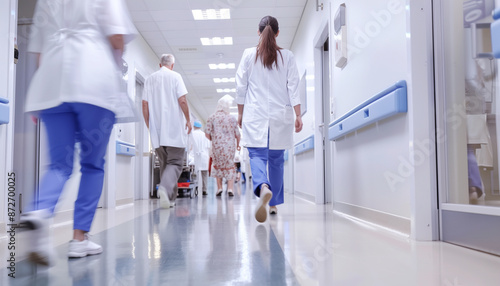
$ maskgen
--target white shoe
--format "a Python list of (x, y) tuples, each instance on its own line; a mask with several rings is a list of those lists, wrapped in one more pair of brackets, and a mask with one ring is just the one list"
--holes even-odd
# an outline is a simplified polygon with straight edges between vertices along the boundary
[(176, 202), (175, 201), (171, 201), (170, 204), (170, 208), (173, 208), (176, 204)]
[(51, 216), (49, 211), (44, 209), (45, 210), (39, 210), (26, 213), (21, 216), (21, 224), (30, 229), (29, 240), (30, 244), (28, 254), (28, 260), (34, 263), (47, 266), (51, 266), (54, 265), (55, 259), (55, 255), (52, 244), (50, 228), (50, 218)]
[(169, 201), (168, 195), (164, 187), (160, 186), (159, 185), (158, 192), (160, 196), (160, 207), (163, 208), (170, 208), (171, 206), (170, 199)]
[(278, 210), (276, 206), (270, 206), (269, 211), (270, 214), (273, 215), (277, 214)]
[(223, 191), (222, 189), (219, 189), (216, 194), (216, 196), (221, 196), (221, 195)]
[(230, 196), (234, 196), (234, 194), (232, 190), (231, 189), (227, 191), (229, 197)]
[(265, 222), (267, 218), (267, 207), (272, 197), (272, 193), (269, 189), (268, 185), (266, 184), (262, 184), (260, 194), (260, 198), (256, 208), (255, 215), (256, 220), (261, 223)]
[(89, 238), (88, 234), (85, 234), (85, 239), (82, 241), (75, 240), (71, 240), (69, 243), (68, 253), (68, 257), (73, 258), (77, 258), (84, 257), (88, 255), (92, 255), (99, 254), (103, 252), (103, 250), (101, 246), (89, 240)]

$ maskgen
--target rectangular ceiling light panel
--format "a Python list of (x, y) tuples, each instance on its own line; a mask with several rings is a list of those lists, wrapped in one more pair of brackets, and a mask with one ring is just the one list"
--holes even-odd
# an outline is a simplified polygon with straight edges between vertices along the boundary
[(219, 64), (209, 64), (209, 68), (213, 70), (220, 69), (235, 69), (235, 64), (233, 63), (224, 64), (226, 63), (221, 63)]
[(232, 37), (216, 37), (212, 38), (200, 38), (202, 45), (206, 46), (215, 45), (233, 45), (233, 41)]
[(230, 19), (230, 9), (219, 9), (221, 10), (211, 9), (203, 10), (195, 9), (197, 10), (192, 10), (192, 13), (195, 20), (215, 20), (226, 19)]

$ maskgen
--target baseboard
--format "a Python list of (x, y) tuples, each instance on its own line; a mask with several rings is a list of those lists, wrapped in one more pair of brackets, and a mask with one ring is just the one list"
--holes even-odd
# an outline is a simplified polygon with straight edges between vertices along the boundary
[(409, 236), (411, 232), (411, 223), (410, 219), (366, 208), (345, 203), (339, 202), (334, 202), (333, 207), (334, 211), (337, 211), (356, 218), (393, 230)]
[(315, 203), (316, 198), (313, 195), (302, 192), (295, 190), (295, 192), (293, 194), (296, 196), (312, 202)]
[(124, 198), (126, 199), (122, 199), (116, 200), (116, 204), (117, 208), (119, 206), (130, 204), (133, 204), (134, 203), (134, 199), (132, 198)]

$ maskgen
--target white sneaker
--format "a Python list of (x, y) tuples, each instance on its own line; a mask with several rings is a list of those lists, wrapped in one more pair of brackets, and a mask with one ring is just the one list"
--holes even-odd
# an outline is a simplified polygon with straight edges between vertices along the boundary
[(221, 196), (221, 195), (223, 191), (223, 189), (219, 189), (216, 194), (216, 196)]
[(170, 204), (170, 208), (173, 208), (176, 204), (176, 202), (175, 201), (171, 201)]
[(30, 230), (29, 237), (29, 241), (28, 260), (34, 263), (47, 266), (51, 266), (54, 265), (55, 259), (55, 254), (53, 248), (50, 229), (50, 218), (51, 216), (49, 211), (44, 209), (45, 210), (39, 210), (26, 213), (21, 216), (21, 224), (26, 226)]
[(270, 214), (273, 215), (277, 214), (278, 211), (276, 206), (270, 206), (269, 211)]
[(255, 215), (256, 220), (261, 223), (265, 222), (267, 218), (267, 207), (272, 197), (272, 193), (269, 189), (268, 185), (266, 184), (262, 184), (260, 194), (260, 198), (256, 208)]
[(99, 254), (103, 252), (103, 250), (101, 246), (89, 240), (89, 238), (88, 234), (85, 234), (85, 239), (82, 241), (75, 240), (71, 240), (69, 243), (68, 253), (68, 257), (73, 258), (77, 258), (84, 257), (88, 255), (92, 255)]
[(234, 196), (233, 190), (230, 189), (227, 191), (228, 195), (229, 196)]
[(170, 199), (169, 201), (168, 195), (164, 187), (160, 186), (159, 185), (158, 192), (160, 196), (160, 207), (163, 208), (170, 208), (171, 206)]

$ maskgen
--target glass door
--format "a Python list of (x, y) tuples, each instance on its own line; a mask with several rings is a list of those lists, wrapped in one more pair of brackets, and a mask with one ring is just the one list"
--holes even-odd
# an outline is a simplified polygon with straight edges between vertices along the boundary
[(500, 255), (500, 207), (498, 151), (498, 131), (500, 116), (496, 116), (500, 110), (498, 83), (498, 61), (493, 57), (491, 45), (492, 39), (491, 31), (492, 13), (495, 8), (495, 0), (440, 0), (434, 2), (434, 27), (437, 143), (441, 236), (441, 240), (483, 251)]

